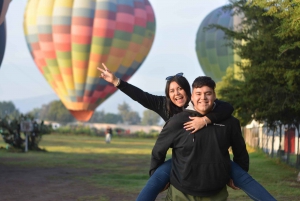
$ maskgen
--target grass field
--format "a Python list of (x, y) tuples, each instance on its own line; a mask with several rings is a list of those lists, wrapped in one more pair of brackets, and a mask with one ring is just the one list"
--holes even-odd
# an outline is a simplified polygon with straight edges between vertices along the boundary
[[(154, 139), (143, 139), (113, 138), (111, 144), (106, 144), (103, 138), (95, 137), (68, 135), (44, 135), (39, 147), (46, 149), (46, 152), (36, 152), (30, 151), (26, 153), (20, 153), (8, 151), (5, 149), (0, 149), (0, 164), (11, 167), (32, 168), (61, 168), (81, 171), (81, 174), (72, 174), (72, 180), (93, 186), (100, 189), (113, 189), (112, 193), (121, 195), (132, 194), (135, 198), (148, 179), (148, 172), (150, 160), (150, 154), (155, 141)], [(258, 181), (278, 200), (290, 201), (300, 200), (300, 183), (295, 180), (299, 171), (284, 164), (279, 163), (276, 159), (271, 159), (267, 157), (262, 153), (249, 149), (250, 157), (250, 169), (249, 173)], [(229, 200), (250, 200), (242, 190), (235, 191), (229, 188)], [(108, 195), (103, 194), (102, 198), (99, 194), (96, 196), (91, 195), (88, 197), (77, 197), (77, 200), (99, 200), (104, 201), (111, 200)], [(4, 143), (0, 140), (0, 147), (5, 147)], [(162, 195), (156, 200), (162, 200)], [(170, 157), (170, 151), (167, 157)]]

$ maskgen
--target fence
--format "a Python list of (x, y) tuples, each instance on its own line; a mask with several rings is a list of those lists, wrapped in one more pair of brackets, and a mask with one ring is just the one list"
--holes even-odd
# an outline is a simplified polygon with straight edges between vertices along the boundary
[(271, 157), (276, 157), (282, 161), (296, 168), (300, 169), (300, 162), (299, 139), (300, 141), (299, 134), (299, 130), (294, 126), (281, 125), (273, 129), (268, 128), (265, 124), (260, 124), (253, 120), (250, 124), (243, 128), (244, 137), (245, 141), (249, 146), (262, 149), (263, 151)]

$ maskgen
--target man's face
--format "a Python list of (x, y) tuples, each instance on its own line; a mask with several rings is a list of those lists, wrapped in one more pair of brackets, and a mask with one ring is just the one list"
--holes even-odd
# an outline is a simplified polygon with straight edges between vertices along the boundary
[(204, 115), (211, 111), (213, 107), (216, 97), (215, 93), (213, 89), (207, 86), (204, 86), (200, 88), (193, 88), (191, 99), (194, 105), (194, 109), (203, 115)]

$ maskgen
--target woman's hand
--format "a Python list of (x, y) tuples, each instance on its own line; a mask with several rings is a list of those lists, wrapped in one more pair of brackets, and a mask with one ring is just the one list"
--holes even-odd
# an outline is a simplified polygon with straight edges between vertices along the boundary
[(231, 178), (227, 184), (228, 186), (235, 190), (239, 190), (241, 188), (236, 187), (234, 184), (233, 180)]
[(195, 133), (197, 131), (201, 129), (205, 126), (207, 126), (208, 123), (212, 123), (211, 122), (207, 117), (188, 117), (192, 120), (191, 121), (184, 123), (184, 129), (185, 129), (191, 132), (191, 133)]
[(104, 63), (102, 63), (102, 65), (104, 69), (103, 69), (99, 67), (96, 68), (101, 72), (100, 77), (107, 81), (108, 82), (114, 85), (114, 86), (118, 86), (117, 85), (119, 81), (119, 78), (118, 78), (106, 67)]
[(164, 188), (164, 189), (160, 191), (160, 193), (168, 189), (170, 185), (169, 181)]

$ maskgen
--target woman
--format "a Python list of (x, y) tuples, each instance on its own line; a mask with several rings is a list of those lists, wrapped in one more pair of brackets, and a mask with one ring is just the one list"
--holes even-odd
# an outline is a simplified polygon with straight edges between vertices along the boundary
[[(145, 107), (157, 113), (166, 121), (175, 114), (180, 112), (189, 104), (191, 95), (190, 86), (187, 80), (183, 77), (183, 73), (179, 73), (173, 76), (166, 77), (167, 81), (165, 91), (166, 96), (156, 96), (143, 91), (142, 90), (119, 79), (108, 70), (106, 66), (103, 64), (104, 69), (98, 68), (101, 73), (100, 77), (111, 83), (127, 95)], [(234, 189), (238, 189), (241, 188), (248, 196), (254, 200), (259, 200), (268, 201), (275, 200), (268, 192), (245, 171), (235, 163), (231, 161), (231, 176), (232, 180), (227, 184)], [(136, 201), (154, 201), (158, 194), (168, 186), (171, 167), (171, 159), (169, 159), (155, 171), (148, 181), (146, 185), (140, 193)], [(185, 129), (190, 131), (193, 133), (202, 128), (209, 123), (218, 122), (229, 117), (233, 111), (232, 105), (221, 101), (217, 100), (215, 102), (216, 106), (212, 112), (203, 117), (191, 117), (191, 121), (186, 123), (184, 126)]]

